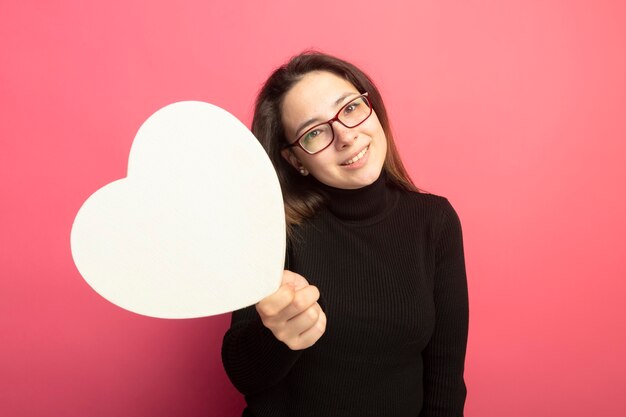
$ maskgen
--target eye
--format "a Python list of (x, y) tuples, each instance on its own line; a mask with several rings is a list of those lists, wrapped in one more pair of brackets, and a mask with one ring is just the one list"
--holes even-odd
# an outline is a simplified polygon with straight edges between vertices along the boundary
[(305, 134), (302, 138), (302, 141), (306, 143), (307, 143), (313, 140), (317, 137), (322, 133), (321, 129), (313, 129)]
[(361, 103), (359, 99), (356, 100), (347, 104), (344, 108), (344, 114), (349, 114), (356, 110), (358, 106), (360, 106)]

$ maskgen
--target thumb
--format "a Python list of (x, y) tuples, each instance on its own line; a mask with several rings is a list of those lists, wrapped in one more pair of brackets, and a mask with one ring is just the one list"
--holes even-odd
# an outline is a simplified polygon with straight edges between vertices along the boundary
[(308, 281), (300, 275), (294, 272), (288, 270), (284, 270), (281, 285), (287, 284), (292, 286), (296, 292), (297, 291), (309, 285)]

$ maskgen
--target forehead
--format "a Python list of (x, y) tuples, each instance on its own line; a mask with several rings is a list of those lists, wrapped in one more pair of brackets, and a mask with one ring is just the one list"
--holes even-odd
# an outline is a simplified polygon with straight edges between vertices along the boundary
[(355, 86), (343, 78), (329, 72), (323, 71), (317, 71), (308, 73), (291, 88), (284, 96), (281, 108), (281, 115), (285, 129), (289, 132), (293, 132), (298, 124), (311, 119), (326, 119), (333, 116), (335, 112), (341, 107), (342, 103), (336, 104), (337, 99), (348, 93), (358, 94), (359, 93)]

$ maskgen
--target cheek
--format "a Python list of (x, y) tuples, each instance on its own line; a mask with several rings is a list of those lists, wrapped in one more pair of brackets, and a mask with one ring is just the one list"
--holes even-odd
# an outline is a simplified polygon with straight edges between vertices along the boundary
[(378, 144), (379, 147), (385, 149), (386, 151), (387, 145), (387, 140), (386, 135), (379, 123), (378, 126), (374, 133), (374, 135), (375, 139)]
[(380, 159), (384, 162), (386, 160), (388, 151), (387, 140), (385, 133), (384, 133), (381, 128), (380, 136), (378, 136), (378, 146), (381, 151)]
[(368, 126), (372, 136), (377, 140), (386, 142), (386, 136), (382, 125), (374, 112), (368, 120)]
[(310, 158), (308, 162), (309, 167), (308, 169), (312, 172), (323, 172), (328, 170), (330, 166), (330, 161), (325, 158), (324, 158), (319, 155), (320, 157), (316, 158)]

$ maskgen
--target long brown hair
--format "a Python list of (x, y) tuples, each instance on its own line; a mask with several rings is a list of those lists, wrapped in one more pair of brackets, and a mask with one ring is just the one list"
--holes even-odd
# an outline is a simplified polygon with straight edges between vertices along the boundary
[(352, 64), (333, 56), (315, 51), (305, 51), (291, 59), (272, 73), (261, 89), (256, 100), (251, 130), (258, 139), (268, 154), (275, 168), (281, 185), (285, 209), (288, 236), (291, 236), (292, 227), (313, 216), (324, 203), (324, 195), (315, 188), (310, 178), (300, 175), (281, 155), (281, 149), (287, 143), (281, 117), (281, 104), (286, 93), (309, 72), (316, 71), (326, 71), (348, 80), (360, 93), (369, 92), (368, 97), (385, 133), (387, 141), (387, 152), (383, 168), (390, 183), (398, 188), (410, 191), (418, 191), (405, 170), (394, 142), (387, 113), (381, 96), (373, 81), (362, 71)]

